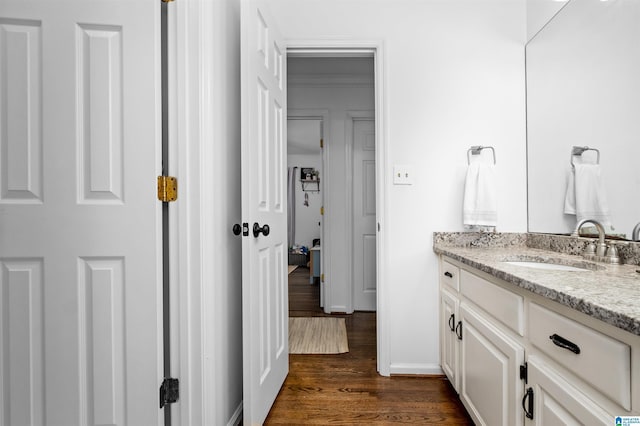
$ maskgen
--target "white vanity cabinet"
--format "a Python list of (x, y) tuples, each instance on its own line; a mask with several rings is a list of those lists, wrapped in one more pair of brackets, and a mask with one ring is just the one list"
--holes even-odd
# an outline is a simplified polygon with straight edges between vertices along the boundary
[[(477, 425), (492, 425), (515, 426), (524, 424), (520, 404), (525, 389), (519, 378), (519, 368), (524, 362), (524, 347), (511, 336), (514, 332), (510, 328), (522, 329), (522, 298), (511, 298), (509, 293), (443, 259), (441, 266), (440, 292), (441, 352), (441, 364), (443, 370), (458, 393), (463, 403)], [(496, 313), (498, 318), (481, 309), (496, 299), (503, 300), (508, 307)]]
[(459, 268), (443, 259), (440, 264), (440, 325), (441, 323), (440, 335), (441, 366), (456, 391), (459, 391), (459, 339), (456, 333), (456, 326), (460, 327), (459, 310), (459, 300), (457, 295), (459, 288)]
[(613, 416), (609, 415), (600, 407), (586, 396), (575, 386), (571, 382), (564, 379), (561, 373), (555, 370), (540, 357), (533, 355), (527, 358), (528, 383), (527, 390), (532, 388), (532, 393), (525, 398), (523, 405), (529, 415), (527, 419), (528, 424), (543, 426), (554, 425), (572, 425), (607, 426), (613, 424)]
[(477, 425), (494, 425), (513, 426), (522, 425), (523, 421), (522, 413), (519, 407), (523, 392), (523, 385), (518, 376), (519, 368), (524, 362), (524, 348), (497, 327), (493, 319), (477, 310), (464, 300), (460, 306), (461, 335), (460, 346), (459, 394), (462, 401)]
[(640, 409), (637, 384), (640, 364), (640, 338), (461, 263), (443, 256), (440, 265), (441, 366), (477, 425), (611, 425), (615, 416), (637, 416)]
[(460, 346), (458, 337), (455, 331), (456, 325), (460, 323), (459, 312), (459, 302), (458, 298), (448, 291), (443, 289), (440, 294), (440, 323), (442, 326), (440, 332), (441, 366), (443, 370), (449, 379), (455, 390), (459, 392), (459, 348)]

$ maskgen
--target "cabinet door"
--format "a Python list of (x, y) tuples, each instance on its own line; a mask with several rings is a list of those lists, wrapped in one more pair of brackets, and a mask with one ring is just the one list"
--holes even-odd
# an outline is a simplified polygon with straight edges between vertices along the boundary
[(459, 347), (459, 341), (455, 333), (455, 327), (458, 320), (458, 309), (459, 303), (458, 298), (447, 291), (441, 290), (441, 297), (440, 318), (441, 348), (441, 367), (456, 391), (459, 392), (459, 377), (458, 373)]
[(528, 424), (544, 426), (575, 425), (612, 425), (614, 417), (605, 412), (567, 381), (559, 374), (553, 370), (539, 358), (531, 355), (528, 360), (528, 369), (529, 387), (533, 387), (533, 419), (527, 422)]
[(459, 310), (462, 323), (462, 339), (460, 345), (460, 376), (461, 384), (460, 395), (462, 401), (477, 425), (502, 426), (515, 426), (523, 424), (524, 415), (520, 407), (522, 397), (524, 393), (524, 384), (519, 377), (519, 368), (524, 362), (524, 348), (498, 329), (490, 320), (463, 301)]

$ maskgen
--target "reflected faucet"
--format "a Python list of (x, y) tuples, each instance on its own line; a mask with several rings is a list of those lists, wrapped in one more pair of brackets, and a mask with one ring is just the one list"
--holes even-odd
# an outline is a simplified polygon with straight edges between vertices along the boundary
[(639, 223), (637, 224), (636, 224), (632, 232), (632, 241), (639, 241), (640, 239), (640, 223)]
[(599, 222), (593, 219), (584, 219), (579, 221), (572, 235), (572, 236), (576, 237), (580, 237), (580, 230), (583, 225), (587, 223), (593, 224), (596, 228), (598, 232), (598, 242), (596, 250), (596, 256), (604, 257), (607, 251), (607, 247), (605, 241), (605, 231), (603, 225)]

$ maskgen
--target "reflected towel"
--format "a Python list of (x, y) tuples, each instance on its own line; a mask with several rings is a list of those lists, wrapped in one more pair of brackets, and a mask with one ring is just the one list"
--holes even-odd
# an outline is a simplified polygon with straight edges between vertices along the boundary
[(493, 164), (479, 163), (472, 163), (467, 170), (464, 192), (463, 207), (463, 224), (469, 226), (497, 226), (497, 190), (496, 183), (495, 168)]
[(601, 170), (599, 165), (595, 164), (575, 164), (568, 178), (564, 209), (564, 213), (575, 215), (578, 222), (584, 219), (594, 219), (601, 223), (604, 227), (611, 227), (611, 218), (607, 200), (601, 176)]

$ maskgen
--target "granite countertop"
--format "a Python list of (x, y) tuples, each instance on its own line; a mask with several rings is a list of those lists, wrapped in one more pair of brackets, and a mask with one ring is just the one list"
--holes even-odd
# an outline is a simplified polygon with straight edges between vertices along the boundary
[[(636, 335), (640, 335), (640, 274), (638, 265), (611, 265), (587, 261), (581, 257), (537, 248), (532, 248), (522, 244), (515, 244), (503, 247), (462, 247), (451, 245), (434, 239), (434, 251), (438, 254), (444, 255), (546, 298), (557, 302)], [(561, 264), (585, 267), (589, 269), (584, 271), (562, 271), (537, 269), (503, 263), (507, 260), (546, 260)]]

